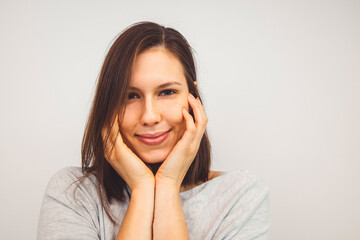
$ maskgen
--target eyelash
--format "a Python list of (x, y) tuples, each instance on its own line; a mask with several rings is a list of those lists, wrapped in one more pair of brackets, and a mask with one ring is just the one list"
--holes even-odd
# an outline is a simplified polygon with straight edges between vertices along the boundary
[[(169, 96), (177, 93), (177, 91), (173, 89), (165, 89), (167, 90), (162, 90), (159, 94), (159, 96)], [(128, 99), (131, 99), (140, 98), (138, 94), (133, 92), (130, 92), (128, 95)]]
[[(166, 95), (172, 95), (176, 93), (177, 93), (177, 91), (173, 89), (167, 89), (165, 90), (164, 90), (160, 92), (160, 96), (166, 96), (164, 95), (168, 96)], [(166, 94), (163, 94), (164, 93)]]
[(129, 93), (128, 95), (128, 99), (133, 99), (136, 98), (134, 97), (139, 98), (138, 94), (134, 93)]

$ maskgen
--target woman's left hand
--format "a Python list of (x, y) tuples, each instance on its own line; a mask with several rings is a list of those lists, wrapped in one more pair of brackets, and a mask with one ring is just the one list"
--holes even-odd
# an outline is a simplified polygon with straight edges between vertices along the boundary
[(183, 180), (188, 170), (198, 151), (200, 144), (202, 138), (205, 131), (206, 125), (208, 120), (203, 106), (198, 98), (197, 99), (191, 94), (189, 94), (188, 101), (190, 105), (193, 110), (195, 121), (194, 122), (193, 118), (186, 109), (183, 109), (183, 116), (185, 120), (186, 129), (181, 139), (177, 143), (166, 159), (162, 164), (158, 170), (155, 176), (155, 180), (156, 184), (166, 184), (180, 189)]

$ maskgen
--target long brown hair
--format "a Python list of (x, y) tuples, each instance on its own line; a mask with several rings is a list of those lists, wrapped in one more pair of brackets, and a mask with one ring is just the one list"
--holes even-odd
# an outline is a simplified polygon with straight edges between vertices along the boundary
[[(82, 170), (84, 174), (84, 178), (94, 175), (98, 181), (98, 191), (101, 201), (106, 212), (110, 219), (115, 223), (114, 219), (109, 209), (109, 205), (113, 199), (124, 201), (126, 194), (126, 183), (107, 161), (104, 156), (104, 147), (101, 131), (104, 128), (110, 130), (114, 114), (123, 112), (127, 96), (126, 95), (131, 77), (131, 73), (135, 57), (146, 50), (155, 47), (161, 46), (178, 58), (182, 65), (190, 93), (200, 98), (197, 88), (194, 83), (197, 80), (194, 60), (190, 46), (184, 37), (177, 31), (171, 28), (167, 28), (152, 22), (140, 22), (131, 26), (121, 33), (114, 42), (106, 56), (98, 79), (96, 91), (92, 106), (85, 130), (82, 143)], [(211, 158), (211, 148), (206, 131), (200, 143), (199, 150), (186, 175), (181, 186), (186, 186), (201, 182), (207, 181), (210, 168)]]

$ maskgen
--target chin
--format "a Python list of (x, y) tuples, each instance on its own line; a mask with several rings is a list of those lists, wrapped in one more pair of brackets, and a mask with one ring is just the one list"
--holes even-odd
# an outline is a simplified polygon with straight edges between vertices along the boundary
[(165, 160), (169, 154), (169, 152), (167, 151), (159, 151), (161, 152), (148, 153), (142, 154), (139, 156), (142, 161), (149, 164), (161, 163), (165, 161)]

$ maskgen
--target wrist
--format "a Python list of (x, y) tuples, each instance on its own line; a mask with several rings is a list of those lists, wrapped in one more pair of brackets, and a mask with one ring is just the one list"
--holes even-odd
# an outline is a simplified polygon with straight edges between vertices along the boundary
[(147, 182), (134, 185), (130, 186), (129, 187), (132, 193), (135, 192), (151, 192), (151, 191), (153, 192), (155, 188), (155, 181), (147, 181)]
[(162, 191), (168, 193), (174, 193), (178, 194), (180, 191), (181, 183), (179, 183), (175, 181), (170, 181), (167, 179), (162, 179), (160, 180), (156, 180), (155, 183), (155, 187), (156, 191)]

